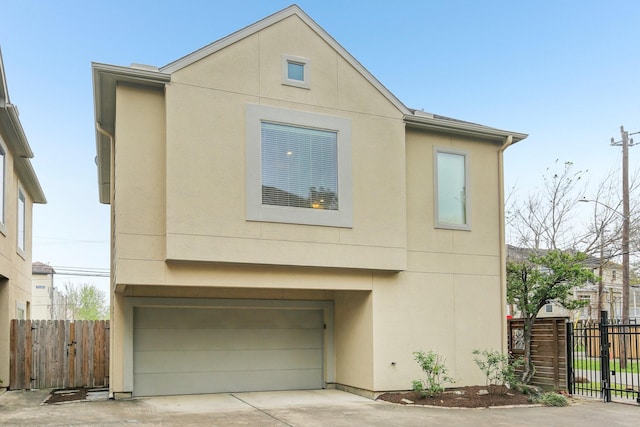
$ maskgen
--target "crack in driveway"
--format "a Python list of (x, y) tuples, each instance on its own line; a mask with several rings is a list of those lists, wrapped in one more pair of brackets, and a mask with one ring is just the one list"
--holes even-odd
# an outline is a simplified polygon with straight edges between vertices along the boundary
[(294, 426), (281, 419), (258, 407), (246, 401), (232, 393), (229, 395), (249, 406), (264, 414), (278, 422), (285, 424), (285, 425), (290, 427), (294, 427)]

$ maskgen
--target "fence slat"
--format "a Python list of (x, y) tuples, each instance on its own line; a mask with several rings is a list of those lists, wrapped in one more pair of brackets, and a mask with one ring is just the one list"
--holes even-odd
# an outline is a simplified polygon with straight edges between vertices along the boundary
[[(565, 323), (568, 318), (537, 318), (532, 330), (531, 355), (536, 371), (531, 381), (532, 385), (549, 386), (558, 388), (563, 387), (567, 380), (566, 332)], [(524, 350), (515, 348), (514, 337), (515, 330), (523, 329), (524, 325), (523, 319), (509, 319), (508, 328), (508, 343), (510, 353), (516, 357), (524, 355)]]
[(14, 390), (36, 388), (85, 387), (108, 386), (109, 380), (108, 369), (109, 353), (109, 321), (73, 321), (15, 320), (11, 321), (10, 340), (10, 369), (9, 388)]

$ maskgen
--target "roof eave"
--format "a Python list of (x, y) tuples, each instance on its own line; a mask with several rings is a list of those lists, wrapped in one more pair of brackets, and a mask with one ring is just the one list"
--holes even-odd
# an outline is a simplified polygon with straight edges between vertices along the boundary
[(469, 136), (501, 142), (506, 138), (511, 136), (514, 144), (528, 137), (528, 134), (504, 130), (466, 122), (462, 122), (454, 120), (449, 120), (428, 115), (420, 116), (410, 114), (405, 116), (404, 120), (408, 127), (427, 129), (459, 135)]
[(92, 63), (94, 102), (94, 115), (96, 126), (96, 162), (98, 171), (99, 197), (100, 203), (110, 204), (111, 172), (111, 142), (109, 137), (99, 131), (98, 126), (113, 135), (115, 131), (116, 86), (121, 83), (160, 88), (171, 80), (171, 75), (167, 73), (143, 69), (110, 65), (108, 64)]
[(14, 158), (14, 166), (17, 174), (24, 188), (32, 199), (34, 203), (47, 203), (46, 198), (30, 160), (34, 155), (29, 145), (18, 116), (17, 108), (11, 104), (5, 104), (0, 110), (0, 126), (4, 141), (7, 146), (7, 150), (11, 152)]
[(25, 190), (30, 196), (34, 203), (46, 204), (47, 200), (30, 160), (26, 158), (21, 157), (14, 160), (16, 171)]

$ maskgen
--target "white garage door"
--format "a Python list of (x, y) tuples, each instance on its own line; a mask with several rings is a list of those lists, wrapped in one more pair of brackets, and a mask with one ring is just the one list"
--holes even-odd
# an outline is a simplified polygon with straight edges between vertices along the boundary
[(271, 390), (318, 389), (323, 387), (323, 311), (319, 309), (248, 308), (229, 307), (225, 308), (149, 308), (139, 307), (134, 309), (134, 395), (139, 396)]

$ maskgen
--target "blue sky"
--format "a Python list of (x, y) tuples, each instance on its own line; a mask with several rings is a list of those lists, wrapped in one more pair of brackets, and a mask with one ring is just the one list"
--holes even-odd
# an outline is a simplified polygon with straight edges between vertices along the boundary
[[(640, 130), (640, 2), (633, 0), (581, 1), (475, 1), (471, 0), (409, 1), (299, 0), (298, 4), (407, 106), (491, 126), (530, 134), (528, 139), (510, 148), (506, 154), (506, 185), (525, 195), (541, 183), (541, 175), (557, 160), (574, 162), (575, 169), (588, 169), (591, 182), (595, 184), (602, 175), (620, 164), (620, 149), (608, 146), (611, 137), (618, 139), (620, 124), (633, 132)], [(36, 157), (32, 161), (50, 203), (35, 207), (33, 259), (57, 266), (104, 268), (109, 267), (109, 208), (98, 203), (92, 92), (90, 65), (92, 61), (119, 65), (143, 63), (161, 66), (288, 6), (291, 2), (275, 0), (193, 1), (90, 1), (0, 0), (0, 40), (11, 101), (20, 108), (20, 118)], [(107, 290), (107, 279), (67, 277), (60, 279), (96, 283)], [(638, 168), (640, 148), (631, 148), (631, 169)]]

